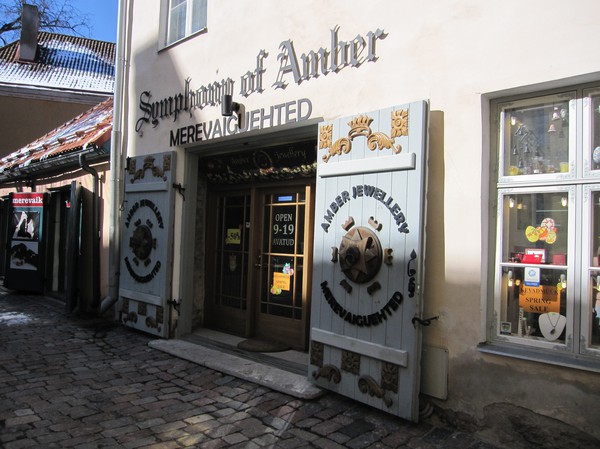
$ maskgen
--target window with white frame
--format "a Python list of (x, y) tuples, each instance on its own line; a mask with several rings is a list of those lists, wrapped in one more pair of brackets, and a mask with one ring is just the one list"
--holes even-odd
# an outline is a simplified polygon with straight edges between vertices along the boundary
[(200, 31), (206, 29), (207, 23), (207, 0), (168, 0), (168, 15), (167, 26), (166, 45), (169, 45)]
[(513, 348), (521, 348), (538, 360), (548, 359), (551, 364), (554, 355), (576, 366), (582, 361), (600, 370), (600, 87), (575, 86), (558, 92), (492, 102), (493, 120), (497, 126), (494, 147), (498, 149), (497, 207), (493, 306), (488, 341)]

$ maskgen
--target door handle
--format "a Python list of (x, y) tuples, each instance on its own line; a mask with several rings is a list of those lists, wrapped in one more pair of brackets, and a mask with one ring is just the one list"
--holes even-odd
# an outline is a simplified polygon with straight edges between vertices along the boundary
[(254, 265), (255, 268), (261, 268), (262, 266), (262, 255), (259, 254), (257, 257), (257, 261)]

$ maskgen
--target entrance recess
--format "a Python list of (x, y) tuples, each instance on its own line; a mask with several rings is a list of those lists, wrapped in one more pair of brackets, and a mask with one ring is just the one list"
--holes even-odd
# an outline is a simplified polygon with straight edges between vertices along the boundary
[(305, 349), (308, 337), (308, 318), (310, 290), (310, 270), (304, 270), (309, 263), (312, 234), (311, 196), (314, 188), (303, 183), (295, 186), (261, 188), (237, 188), (235, 192), (214, 192), (210, 197), (209, 210), (216, 211), (207, 238), (207, 278), (212, 281), (208, 288), (209, 298), (208, 325), (248, 337), (258, 337), (285, 344), (297, 349)]

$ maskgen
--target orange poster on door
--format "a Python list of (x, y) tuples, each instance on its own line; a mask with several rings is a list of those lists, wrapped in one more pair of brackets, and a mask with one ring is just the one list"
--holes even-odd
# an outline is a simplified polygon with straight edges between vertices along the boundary
[(274, 273), (273, 274), (273, 287), (275, 287), (283, 291), (289, 291), (290, 289), (290, 280), (291, 276), (289, 274), (276, 272)]

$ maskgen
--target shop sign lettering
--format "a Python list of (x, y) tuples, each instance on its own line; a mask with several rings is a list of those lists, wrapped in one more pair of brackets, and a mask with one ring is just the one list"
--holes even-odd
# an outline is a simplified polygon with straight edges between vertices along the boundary
[(271, 106), (267, 109), (263, 108), (245, 112), (244, 116), (241, 121), (242, 125), (235, 114), (229, 117), (222, 117), (214, 120), (181, 127), (170, 130), (169, 147), (187, 145), (205, 140), (210, 140), (240, 133), (293, 123), (307, 121), (312, 115), (312, 102), (305, 98), (289, 102)]
[[(124, 260), (127, 270), (132, 278), (140, 283), (148, 283), (157, 275), (161, 268), (161, 264), (160, 260), (155, 261), (150, 271), (145, 274), (139, 274), (137, 270), (146, 270), (153, 262), (151, 257), (154, 249), (156, 248), (156, 240), (153, 236), (152, 230), (155, 223), (159, 229), (164, 229), (164, 224), (162, 215), (157, 205), (149, 199), (142, 199), (139, 201), (135, 202), (128, 212), (125, 218), (124, 224), (128, 229), (132, 223), (134, 227), (133, 232), (129, 241), (129, 246), (133, 254), (132, 258), (125, 256)], [(156, 223), (149, 219), (144, 221), (140, 218), (132, 222), (135, 216), (140, 209), (145, 207), (149, 208), (153, 212)]]
[(526, 286), (522, 286), (519, 293), (519, 306), (524, 309), (525, 312), (538, 313), (542, 313), (555, 312), (560, 313), (560, 296), (556, 286), (540, 286), (536, 287)]
[(327, 281), (323, 281), (320, 285), (324, 296), (327, 302), (335, 314), (341, 317), (342, 319), (350, 324), (362, 327), (366, 327), (375, 326), (387, 320), (400, 306), (403, 300), (403, 295), (397, 291), (393, 293), (393, 294), (386, 304), (378, 311), (369, 315), (359, 315), (351, 313), (338, 303), (336, 299), (327, 284)]
[(408, 225), (406, 218), (400, 207), (391, 195), (376, 186), (366, 185), (357, 185), (352, 187), (352, 193), (345, 191), (341, 192), (328, 207), (324, 216), (321, 226), (325, 232), (328, 232), (331, 222), (335, 216), (345, 204), (353, 199), (368, 197), (372, 198), (382, 203), (390, 212), (396, 224), (398, 232), (405, 233), (409, 232)]
[[(299, 55), (291, 39), (280, 42), (277, 57), (279, 67), (271, 87), (275, 89), (285, 89), (291, 81), (297, 85), (316, 79), (320, 76), (335, 74), (348, 67), (359, 68), (366, 62), (375, 62), (379, 59), (376, 50), (377, 40), (383, 40), (387, 35), (384, 30), (378, 29), (342, 41), (339, 36), (340, 26), (335, 26), (330, 32), (329, 45), (304, 52)], [(240, 123), (235, 116), (191, 126), (182, 127), (172, 131), (170, 137), (170, 146), (185, 145), (203, 140), (208, 140), (246, 131), (280, 125), (309, 119), (313, 108), (308, 99), (271, 106), (267, 109), (259, 109), (247, 112)], [(136, 122), (135, 130), (141, 137), (144, 125), (151, 124), (155, 129), (161, 120), (170, 119), (176, 121), (181, 114), (185, 113), (192, 117), (193, 112), (208, 107), (220, 106), (224, 94), (233, 95), (236, 88), (236, 82), (231, 78), (216, 80), (197, 87), (192, 86), (192, 80), (189, 76), (184, 82), (184, 90), (154, 101), (151, 90), (144, 90), (139, 97), (139, 108), (141, 115)], [(255, 66), (239, 77), (239, 95), (245, 97), (265, 91), (265, 74), (264, 61), (270, 54), (262, 48), (257, 54)]]
[(277, 249), (282, 252), (293, 252), (295, 241), (295, 208), (293, 205), (288, 207), (278, 207), (279, 212), (275, 213), (273, 217), (272, 230), (272, 250), (275, 251)]

